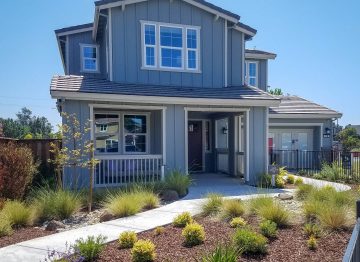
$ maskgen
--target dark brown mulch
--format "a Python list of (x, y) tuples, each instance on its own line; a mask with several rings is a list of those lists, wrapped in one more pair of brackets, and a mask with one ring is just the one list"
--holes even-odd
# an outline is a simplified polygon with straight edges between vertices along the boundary
[[(279, 230), (278, 238), (269, 242), (268, 252), (267, 256), (257, 257), (242, 256), (239, 261), (249, 262), (260, 261), (264, 262), (313, 261), (319, 261), (323, 262), (328, 261), (334, 262), (341, 261), (352, 231), (343, 231), (335, 233), (326, 234), (319, 239), (318, 244), (318, 249), (314, 251), (309, 250), (307, 246), (307, 238), (302, 229), (302, 225), (295, 225), (290, 227)], [(206, 239), (204, 244), (191, 248), (184, 247), (182, 243), (181, 229), (175, 228), (171, 225), (165, 227), (165, 232), (159, 236), (154, 236), (152, 231), (145, 232), (138, 234), (138, 239), (149, 239), (156, 245), (157, 261), (195, 261), (195, 258), (200, 258), (204, 253), (211, 252), (220, 243), (230, 243), (231, 235), (235, 230), (231, 228), (225, 223), (208, 218), (196, 218), (197, 222), (204, 226), (206, 234)], [(117, 242), (112, 242), (106, 246), (98, 261), (105, 261), (109, 262), (116, 261), (131, 261), (130, 250), (119, 250)], [(257, 228), (258, 222), (256, 218), (251, 217), (247, 219), (252, 227)]]
[(0, 248), (21, 242), (45, 236), (52, 234), (53, 234), (53, 232), (47, 231), (44, 230), (39, 228), (33, 227), (29, 227), (25, 228), (15, 229), (13, 234), (9, 236), (0, 237)]

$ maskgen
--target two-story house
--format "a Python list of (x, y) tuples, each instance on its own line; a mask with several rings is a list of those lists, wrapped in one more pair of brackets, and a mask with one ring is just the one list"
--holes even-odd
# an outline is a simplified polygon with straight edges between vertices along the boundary
[[(172, 169), (204, 173), (219, 172), (244, 177), (247, 183), (255, 184), (259, 175), (267, 171), (269, 160), (269, 140), (269, 127), (274, 130), (270, 136), (279, 128), (283, 129), (283, 117), (279, 117), (277, 110), (281, 109), (288, 98), (277, 97), (267, 94), (268, 76), (268, 59), (274, 59), (276, 55), (266, 52), (245, 49), (246, 42), (256, 35), (256, 30), (240, 22), (240, 16), (202, 0), (103, 0), (95, 2), (95, 15), (93, 23), (55, 30), (65, 74), (53, 77), (50, 91), (52, 97), (56, 99), (60, 112), (77, 115), (82, 126), (90, 119), (91, 131), (86, 138), (94, 141), (96, 158), (100, 160), (95, 171), (94, 187), (111, 187), (142, 180), (162, 179)], [(81, 170), (78, 185), (85, 186), (89, 183), (88, 170)], [(64, 182), (69, 187), (73, 182), (72, 169), (65, 169)]]

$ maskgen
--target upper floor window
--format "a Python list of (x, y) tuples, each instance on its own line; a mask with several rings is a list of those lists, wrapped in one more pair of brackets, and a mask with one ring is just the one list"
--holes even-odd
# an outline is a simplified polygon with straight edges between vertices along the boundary
[(143, 67), (149, 69), (153, 69), (177, 71), (182, 71), (195, 72), (199, 71), (200, 65), (199, 50), (200, 28), (196, 27), (180, 25), (146, 22), (142, 22), (143, 40)]
[(87, 72), (98, 72), (98, 59), (99, 61), (98, 46), (96, 45), (88, 45), (82, 44), (81, 47), (82, 71)]
[(247, 61), (245, 63), (245, 83), (251, 86), (253, 86), (257, 87), (258, 83), (257, 76), (258, 67), (258, 63), (257, 62), (253, 62)]

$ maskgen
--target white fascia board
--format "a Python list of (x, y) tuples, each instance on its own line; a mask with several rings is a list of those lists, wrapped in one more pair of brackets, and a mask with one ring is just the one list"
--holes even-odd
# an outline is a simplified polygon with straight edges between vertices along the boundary
[(248, 59), (275, 59), (277, 55), (273, 54), (274, 55), (270, 54), (254, 54), (246, 53), (245, 51), (245, 58)]
[(95, 8), (94, 21), (94, 27), (93, 34), (92, 36), (94, 41), (96, 40), (97, 32), (98, 29), (99, 15), (100, 12), (98, 7)]
[(57, 38), (58, 47), (60, 54), (61, 58), (64, 71), (65, 75), (67, 73), (66, 70), (65, 62), (64, 60), (63, 53), (61, 47), (61, 42), (59, 37), (57, 35), (56, 39)]
[(269, 118), (274, 119), (324, 119), (339, 118), (343, 115), (339, 114), (271, 114), (270, 112), (269, 117)]
[(243, 33), (252, 37), (256, 35), (256, 33), (250, 31), (236, 25), (235, 24), (233, 28), (238, 31)]
[(168, 104), (191, 105), (200, 105), (223, 106), (230, 106), (234, 107), (249, 106), (279, 106), (280, 102), (278, 100), (256, 99), (220, 99), (198, 98), (171, 97), (159, 96), (149, 96), (127, 95), (112, 94), (90, 93), (84, 93), (69, 91), (55, 91), (50, 91), (52, 98), (60, 99), (81, 100), (99, 101), (116, 102), (142, 103), (159, 104)]
[(123, 6), (137, 3), (149, 1), (147, 0), (125, 0), (123, 1), (119, 1), (98, 6), (99, 10), (99, 11), (105, 9), (116, 7), (123, 7)]
[(93, 28), (91, 25), (90, 27), (79, 29), (68, 31), (55, 34), (59, 37), (62, 36), (64, 36), (74, 34), (75, 34), (91, 31), (93, 30)]

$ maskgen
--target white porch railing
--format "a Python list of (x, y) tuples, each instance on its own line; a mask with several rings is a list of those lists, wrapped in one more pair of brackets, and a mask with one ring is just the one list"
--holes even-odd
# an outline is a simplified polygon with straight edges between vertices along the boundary
[(99, 161), (94, 171), (94, 187), (116, 187), (138, 182), (153, 182), (161, 180), (164, 174), (163, 159), (162, 155), (103, 155), (94, 157)]

